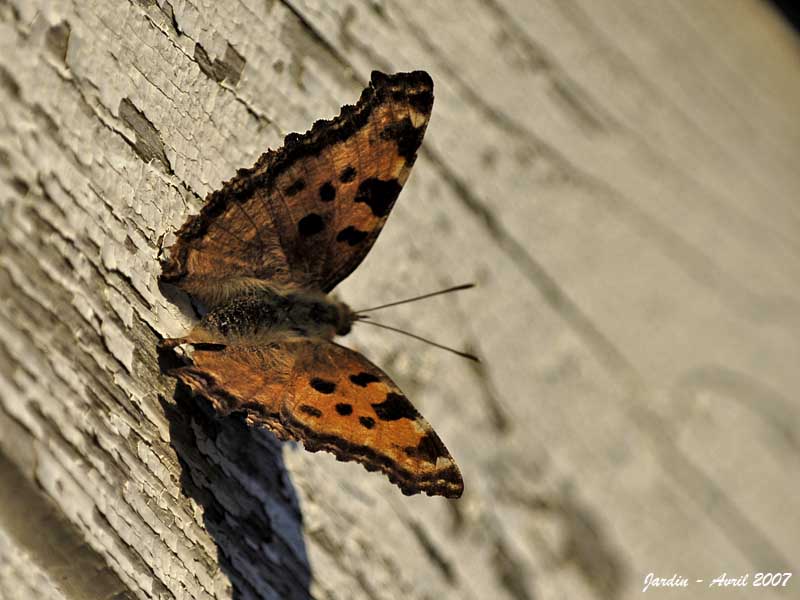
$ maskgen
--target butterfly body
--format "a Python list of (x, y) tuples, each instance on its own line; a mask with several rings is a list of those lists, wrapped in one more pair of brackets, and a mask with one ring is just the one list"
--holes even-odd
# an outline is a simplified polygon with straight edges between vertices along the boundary
[(201, 320), (198, 325), (185, 340), (225, 344), (251, 344), (261, 341), (267, 342), (275, 339), (289, 337), (300, 337), (331, 340), (335, 336), (348, 334), (356, 317), (346, 304), (334, 300), (318, 292), (298, 290), (283, 290), (262, 286), (229, 299), (211, 309)]
[(210, 195), (199, 215), (188, 218), (162, 267), (161, 281), (176, 285), (208, 306), (210, 310), (186, 337), (163, 340), (162, 349), (191, 345), (183, 365), (167, 371), (195, 394), (208, 399), (220, 414), (243, 411), (253, 424), (263, 426), (280, 437), (302, 441), (306, 449), (331, 451), (339, 460), (359, 461), (369, 470), (380, 470), (406, 494), (421, 492), (459, 498), (464, 488), (460, 472), (441, 440), (389, 376), (362, 355), (332, 341), (335, 336), (347, 334), (357, 318), (347, 305), (331, 298), (327, 294), (357, 267), (376, 240), (409, 173), (426, 128), (433, 103), (433, 84), (426, 72), (387, 74), (375, 72), (356, 106), (344, 106), (336, 119), (317, 122), (305, 135), (288, 134), (281, 149), (264, 153), (252, 169), (242, 169), (219, 190)]

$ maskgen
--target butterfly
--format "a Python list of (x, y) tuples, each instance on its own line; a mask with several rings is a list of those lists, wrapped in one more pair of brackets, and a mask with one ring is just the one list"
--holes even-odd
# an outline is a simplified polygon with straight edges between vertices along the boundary
[(441, 440), (389, 376), (358, 352), (335, 343), (334, 336), (347, 334), (359, 315), (327, 294), (359, 265), (379, 235), (415, 161), (431, 113), (434, 83), (426, 72), (416, 71), (389, 75), (375, 71), (355, 106), (345, 105), (335, 119), (317, 121), (306, 134), (288, 134), (281, 149), (266, 151), (251, 169), (240, 169), (221, 189), (210, 194), (200, 213), (187, 219), (162, 265), (161, 281), (179, 287), (205, 305), (208, 311), (186, 337), (162, 340), (162, 350), (186, 344), (189, 349), (181, 365), (167, 371), (196, 394), (208, 399), (220, 415), (245, 411), (250, 422), (270, 430), (280, 438), (300, 441), (308, 451), (328, 450), (340, 460), (361, 462), (369, 471), (381, 471), (406, 494), (424, 493), (456, 498), (464, 491), (460, 470)]

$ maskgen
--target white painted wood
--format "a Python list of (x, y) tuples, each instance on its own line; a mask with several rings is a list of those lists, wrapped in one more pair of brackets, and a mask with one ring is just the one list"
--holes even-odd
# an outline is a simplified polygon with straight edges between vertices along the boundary
[[(800, 530), (797, 510), (800, 337), (800, 169), (800, 68), (797, 39), (764, 2), (749, 0), (622, 2), (589, 0), (386, 2), (132, 0), (127, 2), (10, 0), (0, 4), (0, 476), (7, 485), (0, 508), (0, 597), (263, 598), (638, 598), (647, 572), (707, 580), (686, 592), (692, 597), (775, 598), (794, 593), (735, 588), (715, 593), (704, 586), (716, 575), (797, 570)], [(178, 335), (191, 320), (187, 300), (157, 286), (159, 247), (213, 189), (291, 131), (302, 131), (356, 98), (372, 70), (427, 69), (436, 83), (436, 104), (422, 154), (380, 242), (338, 293), (356, 308), (475, 279), (480, 289), (396, 309), (384, 319), (446, 343), (471, 346), (485, 358), (482, 368), (385, 332), (357, 331), (349, 341), (392, 374), (440, 433), (463, 469), (467, 490), (461, 501), (403, 496), (381, 476), (245, 429), (234, 419), (216, 422), (197, 407), (175, 404), (173, 380), (160, 375), (154, 348), (159, 336)]]

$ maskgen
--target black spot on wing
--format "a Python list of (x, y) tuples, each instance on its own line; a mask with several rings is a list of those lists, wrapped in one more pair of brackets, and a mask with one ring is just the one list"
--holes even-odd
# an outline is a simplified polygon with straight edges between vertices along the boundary
[(334, 200), (336, 196), (336, 189), (329, 180), (322, 185), (319, 189), (320, 200), (324, 202), (330, 202)]
[(368, 429), (372, 429), (373, 428), (375, 424), (375, 420), (373, 418), (366, 416), (361, 416), (360, 418), (359, 416), (359, 421), (362, 426)]
[(355, 246), (364, 240), (368, 234), (366, 231), (362, 231), (352, 226), (348, 226), (342, 230), (337, 234), (336, 240), (340, 242), (346, 242), (351, 246)]
[(434, 98), (431, 90), (425, 90), (420, 92), (409, 94), (408, 99), (409, 104), (417, 111), (426, 115), (431, 113)]
[(404, 448), (404, 452), (410, 457), (422, 459), (432, 464), (436, 464), (438, 457), (448, 457), (449, 455), (445, 447), (436, 434), (429, 432), (424, 435), (416, 447), (408, 447)]
[(353, 408), (351, 404), (347, 403), (338, 403), (335, 407), (337, 413), (343, 416), (347, 416), (353, 413)]
[(304, 413), (314, 417), (321, 417), (323, 413), (318, 408), (311, 406), (307, 404), (303, 404), (299, 406), (299, 410)]
[(309, 381), (311, 387), (317, 391), (323, 394), (330, 394), (334, 392), (336, 388), (336, 384), (334, 382), (326, 380), (319, 378), (314, 378)]
[(379, 382), (380, 378), (368, 372), (362, 372), (355, 375), (350, 375), (349, 378), (352, 383), (361, 387), (365, 387), (371, 383)]
[(299, 220), (297, 225), (299, 234), (304, 237), (314, 235), (320, 232), (326, 227), (323, 218), (318, 214), (314, 213), (310, 213)]
[(355, 202), (362, 202), (367, 204), (375, 217), (386, 217), (401, 190), (401, 186), (397, 179), (383, 180), (375, 178), (370, 178), (365, 180), (360, 184), (354, 199)]
[(339, 176), (340, 181), (344, 183), (348, 183), (353, 181), (357, 173), (356, 169), (351, 165), (350, 165), (343, 169)]
[(405, 159), (408, 166), (412, 166), (416, 158), (416, 152), (420, 145), (424, 134), (424, 128), (415, 128), (412, 123), (410, 117), (406, 117), (400, 121), (392, 123), (384, 128), (380, 135), (383, 139), (395, 141), (398, 149), (398, 153)]
[(300, 177), (285, 189), (285, 193), (287, 196), (291, 196), (295, 195), (304, 189), (306, 185), (304, 180)]
[(419, 414), (406, 397), (390, 391), (384, 401), (380, 403), (371, 404), (378, 418), (385, 421), (395, 421), (403, 418), (410, 419), (416, 419)]

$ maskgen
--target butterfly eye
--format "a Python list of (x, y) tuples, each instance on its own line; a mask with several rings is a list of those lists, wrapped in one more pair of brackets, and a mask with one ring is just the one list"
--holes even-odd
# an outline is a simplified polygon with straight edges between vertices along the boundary
[(356, 320), (356, 315), (345, 303), (337, 303), (336, 307), (338, 314), (336, 329), (336, 334), (340, 336), (346, 335), (351, 331), (353, 322)]

